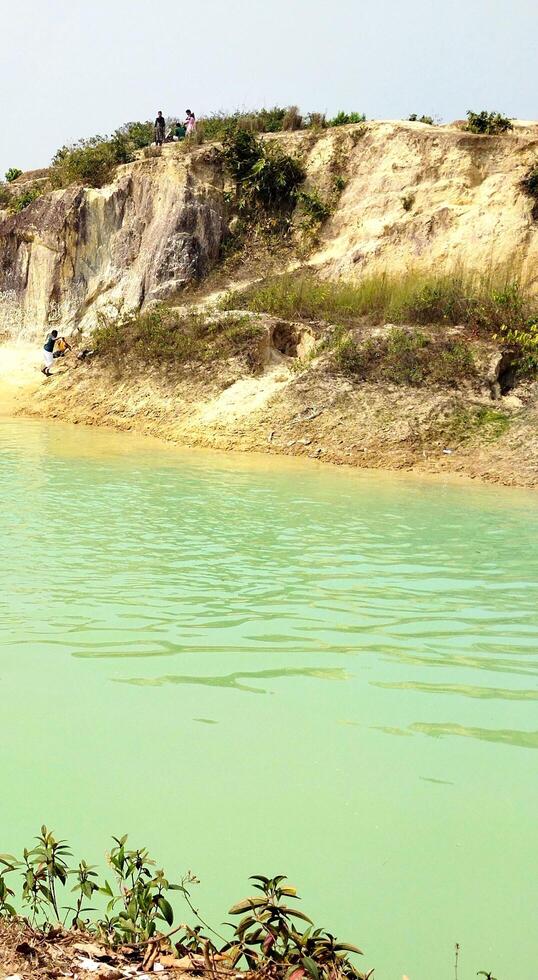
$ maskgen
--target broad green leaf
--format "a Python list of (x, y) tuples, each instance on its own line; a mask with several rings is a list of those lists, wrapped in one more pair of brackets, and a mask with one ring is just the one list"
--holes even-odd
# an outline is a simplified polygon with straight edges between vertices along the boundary
[(251, 897), (243, 900), (230, 908), (228, 914), (240, 914), (256, 907), (264, 906), (266, 903), (264, 899), (256, 897)]
[(312, 924), (312, 920), (303, 912), (290, 907), (281, 906), (279, 910), (287, 915), (299, 918), (307, 922)]
[(170, 904), (164, 896), (160, 896), (158, 900), (158, 906), (165, 920), (169, 926), (172, 926), (174, 915), (172, 908)]
[(310, 975), (316, 980), (320, 980), (320, 973), (317, 965), (312, 958), (307, 956), (302, 956), (302, 962), (304, 966)]

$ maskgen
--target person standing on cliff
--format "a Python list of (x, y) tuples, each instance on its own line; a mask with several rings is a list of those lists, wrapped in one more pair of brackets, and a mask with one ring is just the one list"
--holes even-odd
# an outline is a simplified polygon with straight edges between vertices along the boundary
[(193, 133), (196, 127), (196, 119), (194, 113), (190, 109), (186, 109), (186, 117), (184, 125), (186, 129), (186, 135)]
[(159, 110), (156, 118), (154, 126), (155, 130), (155, 142), (157, 146), (161, 146), (163, 144), (165, 135), (165, 120), (161, 110)]
[(58, 335), (58, 331), (54, 329), (47, 335), (43, 349), (44, 361), (44, 365), (41, 370), (43, 374), (48, 378), (51, 374), (50, 369), (53, 363), (54, 358), (53, 356), (54, 348)]

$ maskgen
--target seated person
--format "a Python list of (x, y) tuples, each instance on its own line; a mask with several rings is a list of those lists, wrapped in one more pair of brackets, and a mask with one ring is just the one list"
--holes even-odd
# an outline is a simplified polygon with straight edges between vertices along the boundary
[(178, 121), (175, 126), (174, 133), (175, 139), (179, 141), (185, 138), (186, 134), (186, 126), (180, 123)]

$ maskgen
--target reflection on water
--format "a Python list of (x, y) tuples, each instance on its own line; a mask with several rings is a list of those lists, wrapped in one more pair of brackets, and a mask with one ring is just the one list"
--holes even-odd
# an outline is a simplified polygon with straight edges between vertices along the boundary
[(306, 667), (301, 669), (264, 670), (252, 672), (237, 672), (223, 676), (208, 676), (170, 675), (152, 678), (121, 678), (118, 682), (141, 686), (161, 686), (165, 684), (172, 684), (176, 685), (187, 684), (226, 688), (253, 693), (270, 693), (267, 689), (242, 683), (240, 682), (246, 678), (252, 679), (306, 677), (328, 680), (346, 680), (351, 677), (345, 670), (338, 668), (310, 668)]
[(498, 688), (457, 684), (440, 684), (415, 681), (387, 682), (371, 681), (374, 686), (386, 689), (419, 691), (430, 694), (453, 694), (461, 696), (484, 699), (517, 700), (538, 700), (538, 688), (532, 689), (516, 689)]
[(420, 779), (427, 782), (435, 784), (444, 785), (451, 785), (449, 786), (455, 785), (453, 781), (434, 778), (432, 777), (421, 776)]
[(437, 738), (448, 736), (459, 736), (526, 748), (538, 748), (538, 731), (523, 731), (500, 729), (487, 729), (450, 723), (432, 723), (416, 722), (410, 726), (410, 731), (421, 733)]
[(0, 423), (0, 482), (2, 550), (0, 593), (0, 687), (2, 698), (0, 849), (11, 851), (27, 843), (44, 820), (97, 861), (110, 834), (128, 831), (166, 866), (192, 867), (202, 880), (198, 902), (216, 924), (252, 873), (286, 871), (300, 887), (308, 911), (331, 930), (359, 943), (380, 980), (429, 980), (449, 974), (454, 942), (461, 942), (469, 977), (490, 963), (505, 980), (533, 980), (535, 887), (528, 863), (536, 848), (535, 815), (538, 802), (534, 763), (538, 659), (538, 503), (532, 494), (338, 471), (297, 463), (184, 453), (114, 434), (36, 423)]

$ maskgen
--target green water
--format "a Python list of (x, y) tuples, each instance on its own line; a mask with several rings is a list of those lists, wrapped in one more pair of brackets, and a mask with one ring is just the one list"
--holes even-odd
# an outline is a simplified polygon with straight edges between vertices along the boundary
[(304, 908), (321, 924), (365, 949), (362, 965), (375, 966), (377, 980), (439, 980), (453, 977), (453, 943), (461, 943), (460, 980), (490, 968), (500, 980), (536, 980), (536, 902), (538, 551), (538, 499), (530, 493), (331, 470), (317, 466), (170, 450), (126, 436), (34, 422), (0, 422), (1, 565), (0, 620), (1, 766), (0, 851), (21, 848), (44, 820), (91, 859), (100, 860), (110, 833), (130, 832), (132, 841), (149, 845), (173, 876), (191, 867), (201, 879), (195, 900), (213, 922), (220, 923), (231, 903), (249, 892), (248, 874), (285, 872), (299, 886)]

